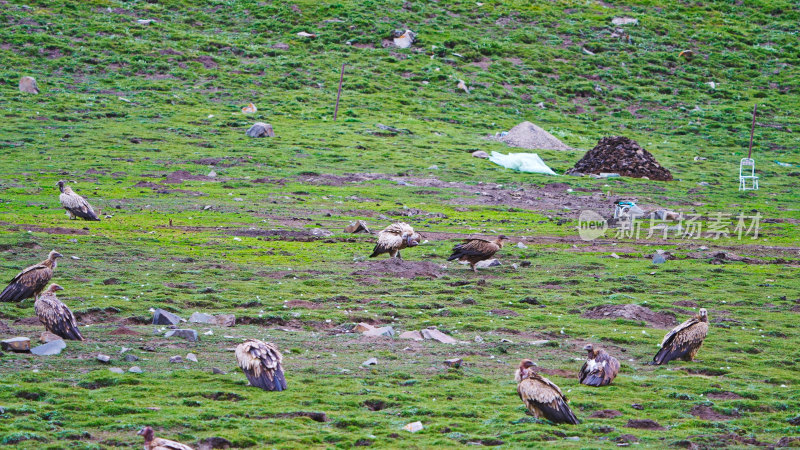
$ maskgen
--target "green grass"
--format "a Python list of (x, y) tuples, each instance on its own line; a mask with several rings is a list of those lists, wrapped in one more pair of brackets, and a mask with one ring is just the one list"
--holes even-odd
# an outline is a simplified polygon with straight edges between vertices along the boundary
[[(53, 280), (66, 288), (59, 297), (84, 318), (86, 342), (70, 343), (61, 355), (47, 358), (5, 353), (0, 360), (0, 443), (11, 448), (106, 448), (140, 446), (139, 427), (153, 425), (157, 435), (193, 444), (211, 435), (227, 438), (237, 447), (329, 448), (368, 444), (390, 448), (459, 447), (469, 443), (523, 447), (615, 447), (618, 436), (632, 433), (643, 446), (743, 444), (750, 438), (771, 444), (800, 432), (787, 421), (798, 412), (797, 254), (799, 87), (798, 5), (791, 2), (498, 2), (409, 2), (93, 1), (79, 2), (9, 1), (0, 10), (0, 102), (4, 118), (0, 138), (0, 272), (8, 279), (55, 248), (65, 255)], [(522, 175), (470, 156), (471, 151), (514, 151), (484, 138), (525, 120), (535, 122), (573, 147), (590, 150), (603, 135), (622, 135), (635, 139), (676, 176), (673, 182)], [(577, 239), (578, 211), (589, 207), (609, 217), (614, 198), (634, 198), (647, 209), (662, 207), (702, 216), (705, 230), (713, 213), (763, 215), (759, 239), (613, 239), (613, 233), (591, 244)], [(665, 332), (638, 321), (586, 319), (581, 315), (596, 305), (636, 303), (683, 320), (695, 309), (680, 301), (708, 308), (713, 326), (696, 362), (646, 366)], [(375, 232), (393, 220), (407, 220), (430, 241), (403, 253), (404, 259), (439, 264), (440, 277), (395, 278), (367, 260), (375, 236), (343, 234), (345, 224), (363, 218)], [(582, 424), (572, 427), (533, 422), (517, 397), (512, 372), (522, 357), (532, 357), (567, 394)], [(249, 388), (229, 349), (246, 336), (272, 340), (284, 351), (289, 390), (278, 394)], [(148, 322), (151, 308), (162, 307), (187, 317), (194, 311), (235, 314), (242, 324), (230, 329), (198, 327), (198, 344), (163, 338)], [(528, 246), (508, 246), (499, 255), (504, 265), (475, 274), (445, 260), (457, 237), (503, 233)], [(621, 374), (609, 388), (591, 389), (564, 375), (578, 373), (586, 341), (599, 343), (622, 360)], [(400, 331), (436, 326), (461, 341), (455, 345), (363, 337), (346, 331), (359, 320), (388, 324)], [(55, 182), (64, 178), (108, 217), (99, 222), (70, 222), (58, 204)], [(754, 150), (762, 190), (737, 193), (737, 161), (746, 155), (752, 104), (759, 104)], [(42, 328), (13, 322), (34, 315), (31, 301), (0, 305), (0, 319), (13, 329), (5, 335), (38, 336)], [(562, 173), (580, 159), (582, 152), (537, 151), (556, 172)], [(419, 34), (413, 49), (382, 48), (392, 29), (408, 28)], [(277, 137), (251, 140), (243, 133), (256, 120), (273, 124)], [(755, 261), (711, 264), (697, 253), (733, 252)], [(113, 375), (94, 356), (112, 354), (114, 367), (141, 366), (143, 374)], [(17, 92), (21, 75), (35, 76), (43, 93), (36, 97)], [(340, 64), (347, 63), (339, 120), (332, 121)], [(700, 404), (733, 419), (707, 422), (689, 413)], [(656, 420), (669, 431), (631, 429), (625, 424), (636, 417)], [(217, 177), (166, 184), (166, 175), (180, 170)], [(329, 422), (278, 415), (300, 411), (326, 412)], [(649, 258), (660, 247), (678, 258), (654, 267)], [(197, 353), (198, 363), (168, 364), (169, 356)], [(611, 419), (588, 418), (598, 409), (617, 409), (623, 416)], [(612, 17), (637, 17), (638, 26), (613, 27)], [(409, 130), (409, 134), (381, 135), (377, 123)], [(142, 333), (136, 336), (110, 334), (121, 322)], [(463, 369), (446, 369), (443, 359), (464, 357)], [(426, 429), (413, 435), (401, 427), (419, 419)], [(123, 345), (141, 359), (131, 363), (120, 360)], [(708, 394), (731, 391), (742, 398), (710, 399)], [(245, 117), (239, 109), (252, 101), (259, 113)], [(469, 96), (455, 87), (460, 78), (473, 89)], [(365, 369), (361, 363), (374, 355), (380, 364)], [(695, 51), (691, 61), (677, 57), (686, 48)], [(315, 40), (295, 36), (300, 30), (318, 34)], [(611, 36), (622, 27), (632, 40)], [(421, 210), (421, 215), (405, 216), (405, 208)], [(544, 307), (519, 301), (535, 297)]]

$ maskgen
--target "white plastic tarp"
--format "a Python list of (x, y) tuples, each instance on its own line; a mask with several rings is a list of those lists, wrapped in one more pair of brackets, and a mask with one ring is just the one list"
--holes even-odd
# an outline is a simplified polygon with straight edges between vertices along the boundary
[(557, 175), (553, 170), (549, 168), (537, 154), (533, 153), (511, 153), (507, 155), (494, 151), (490, 155), (489, 160), (494, 163), (513, 170), (517, 170), (521, 172), (546, 174), (551, 175)]

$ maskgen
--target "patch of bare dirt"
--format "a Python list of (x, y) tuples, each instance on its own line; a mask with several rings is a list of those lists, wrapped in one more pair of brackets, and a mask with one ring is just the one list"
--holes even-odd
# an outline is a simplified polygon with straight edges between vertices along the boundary
[(732, 392), (727, 391), (723, 392), (717, 392), (705, 394), (707, 398), (717, 400), (726, 400), (741, 399), (744, 397)]
[(329, 420), (327, 416), (324, 412), (288, 412), (286, 413), (272, 413), (264, 415), (256, 416), (246, 416), (250, 419), (262, 419), (285, 418), (307, 417), (315, 421), (320, 422), (328, 422)]
[(113, 322), (117, 319), (115, 317), (120, 311), (119, 309), (112, 307), (107, 307), (105, 308), (91, 308), (85, 311), (76, 311), (74, 314), (76, 319), (83, 324), (106, 323)]
[(10, 227), (9, 230), (14, 231), (18, 231), (20, 228), (27, 231), (36, 232), (42, 232), (50, 234), (73, 235), (85, 235), (90, 234), (88, 230), (81, 229), (77, 229), (58, 227), (42, 227), (33, 225), (21, 224), (19, 225)]
[(661, 430), (666, 430), (666, 428), (662, 426), (657, 422), (653, 420), (649, 419), (631, 419), (626, 423), (625, 427), (632, 428), (640, 429)]
[(673, 303), (673, 305), (683, 307), (690, 307), (695, 308), (699, 305), (695, 302), (687, 300), (680, 300), (682, 301), (677, 301)]
[(109, 334), (114, 335), (128, 335), (133, 336), (140, 335), (141, 333), (125, 326), (121, 326), (110, 332), (109, 333)]
[(575, 371), (571, 371), (562, 369), (544, 368), (538, 368), (537, 371), (551, 376), (557, 376), (565, 378), (577, 378), (577, 374)]
[(592, 308), (581, 316), (585, 318), (596, 319), (605, 319), (620, 318), (638, 321), (643, 321), (654, 327), (666, 329), (674, 327), (677, 323), (675, 317), (666, 313), (656, 313), (648, 308), (633, 304), (627, 304), (625, 305), (601, 305)]
[(600, 410), (594, 411), (590, 414), (589, 418), (601, 418), (605, 419), (618, 417), (623, 415), (620, 411), (609, 409)]
[(314, 309), (318, 309), (322, 308), (322, 305), (313, 302), (302, 300), (290, 300), (284, 304), (289, 308), (299, 308)]
[(710, 407), (705, 405), (695, 405), (689, 412), (690, 414), (695, 416), (703, 420), (719, 421), (724, 420), (730, 420), (741, 416), (737, 413), (730, 415), (721, 413), (714, 410)]
[(495, 315), (502, 316), (518, 317), (520, 314), (515, 311), (507, 309), (493, 309), (489, 311)]
[(203, 55), (195, 59), (195, 61), (199, 62), (207, 69), (213, 69), (218, 68), (218, 64), (214, 61), (212, 57), (207, 55)]
[(407, 261), (394, 258), (389, 258), (385, 259), (358, 262), (352, 265), (358, 269), (351, 274), (354, 275), (389, 275), (401, 278), (413, 278), (417, 277), (432, 278), (440, 278), (443, 274), (443, 270), (440, 265), (427, 261)]
[(759, 446), (769, 446), (769, 444), (756, 440), (758, 439), (738, 435), (734, 433), (728, 433), (730, 434), (716, 435), (695, 435), (687, 437), (691, 443), (697, 445), (701, 448), (706, 448), (715, 447), (719, 448), (728, 447), (741, 447), (742, 445)]
[(7, 325), (4, 321), (0, 320), (0, 334), (11, 334), (12, 332), (11, 328)]
[(230, 167), (238, 165), (250, 161), (251, 157), (217, 157), (215, 158), (203, 158), (189, 161), (189, 162), (200, 165), (206, 165), (222, 167)]
[(41, 325), (41, 323), (38, 317), (27, 317), (25, 318), (20, 318), (14, 321), (15, 326), (16, 325), (31, 326), (37, 325)]
[(217, 181), (217, 179), (203, 175), (198, 175), (192, 174), (187, 171), (180, 170), (171, 173), (167, 175), (164, 181), (166, 183), (175, 184), (179, 184), (186, 180), (209, 181)]

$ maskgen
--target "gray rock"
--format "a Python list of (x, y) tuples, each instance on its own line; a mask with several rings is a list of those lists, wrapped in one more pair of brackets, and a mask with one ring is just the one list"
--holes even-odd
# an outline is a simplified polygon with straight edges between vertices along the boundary
[(489, 154), (487, 152), (480, 150), (476, 151), (471, 153), (472, 156), (478, 158), (484, 159), (488, 159), (489, 158)]
[(215, 316), (216, 324), (223, 327), (231, 327), (235, 326), (236, 320), (235, 315), (231, 314), (221, 314)]
[(134, 362), (139, 360), (140, 359), (136, 356), (132, 354), (126, 354), (124, 358), (125, 361), (128, 362)]
[(362, 366), (378, 365), (378, 361), (376, 358), (372, 357), (362, 363)]
[(501, 264), (498, 259), (494, 259), (486, 260), (478, 262), (475, 266), (478, 268), (486, 268), (496, 266), (500, 266)]
[(409, 339), (417, 341), (421, 341), (424, 339), (420, 331), (407, 331), (400, 334), (399, 337), (401, 339)]
[(226, 449), (233, 447), (233, 444), (225, 438), (217, 437), (210, 437), (200, 441), (198, 444), (198, 450)]
[(216, 321), (214, 316), (207, 314), (198, 312), (194, 312), (189, 318), (189, 322), (195, 323), (216, 324)]
[(118, 374), (123, 374), (124, 372), (124, 370), (120, 368), (116, 367), (112, 367), (108, 369), (110, 372)]
[(103, 363), (109, 363), (111, 359), (111, 357), (107, 355), (102, 354), (98, 354), (96, 358), (99, 361)]
[(531, 342), (531, 345), (539, 346), (548, 344), (551, 341), (549, 340), (537, 340)]
[(518, 242), (517, 245), (518, 248), (522, 249), (526, 249), (529, 247), (522, 242)]
[(174, 314), (164, 310), (160, 309), (156, 309), (154, 313), (153, 320), (152, 324), (157, 325), (175, 325), (185, 320)]
[(198, 362), (196, 355), (193, 353), (189, 353), (186, 355), (186, 359), (190, 361), (197, 362)]
[(26, 337), (13, 337), (15, 338), (6, 339), (0, 342), (0, 347), (3, 350), (17, 352), (29, 352), (31, 348), (30, 345), (30, 339)]
[(664, 255), (660, 254), (657, 254), (653, 256), (652, 261), (653, 264), (662, 264), (666, 262), (666, 259)]
[(249, 128), (246, 132), (246, 136), (253, 138), (270, 137), (274, 137), (275, 135), (273, 128), (270, 124), (268, 124), (261, 122), (257, 122)]
[(436, 329), (422, 329), (421, 333), (425, 339), (437, 340), (439, 342), (449, 344), (453, 344), (457, 342), (455, 339)]
[(138, 366), (131, 366), (133, 367), (129, 368), (128, 372), (135, 373), (141, 373), (144, 371)]
[(363, 336), (372, 336), (370, 337), (378, 336), (393, 337), (395, 333), (391, 326), (387, 326), (385, 327), (377, 328), (363, 332)]
[(174, 337), (172, 336), (178, 337), (194, 342), (198, 341), (198, 335), (196, 331), (191, 329), (173, 329), (175, 330), (170, 330), (165, 333), (164, 337)]
[(46, 356), (57, 355), (67, 346), (63, 340), (58, 340), (56, 341), (52, 341), (42, 345), (35, 347), (30, 350), (31, 353), (41, 356)]
[(171, 357), (170, 356), (169, 363), (179, 363), (183, 362), (183, 358), (180, 356), (176, 355)]
[(19, 88), (20, 92), (34, 94), (39, 94), (38, 86), (36, 81), (33, 77), (25, 76), (20, 78), (19, 84)]
[(213, 369), (212, 367), (212, 373), (215, 374), (219, 374), (223, 375), (227, 373), (218, 368), (214, 367)]

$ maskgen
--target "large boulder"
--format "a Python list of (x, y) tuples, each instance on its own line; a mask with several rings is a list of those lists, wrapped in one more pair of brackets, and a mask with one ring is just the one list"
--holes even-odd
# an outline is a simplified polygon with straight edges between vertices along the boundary
[(269, 124), (261, 122), (257, 122), (246, 131), (246, 135), (253, 138), (270, 137), (276, 137), (272, 126)]
[(157, 325), (176, 325), (185, 320), (174, 314), (169, 312), (162, 309), (156, 309), (153, 316), (153, 320), (152, 324)]

